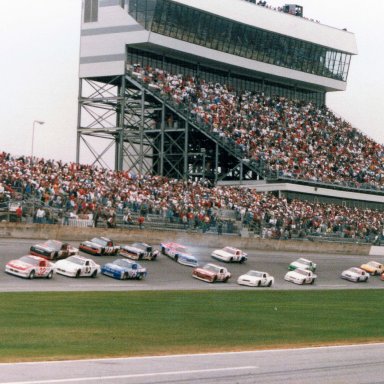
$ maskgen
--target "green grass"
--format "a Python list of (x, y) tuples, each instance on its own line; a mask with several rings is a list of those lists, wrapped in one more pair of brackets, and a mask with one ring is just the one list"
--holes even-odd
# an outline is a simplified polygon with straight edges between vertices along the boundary
[(0, 293), (0, 362), (11, 361), (58, 359), (70, 359), (113, 356), (128, 356), (216, 351), (245, 350), (286, 346), (322, 345), (327, 344), (384, 341), (382, 290), (278, 291), (246, 291), (159, 291), (155, 292), (7, 293)]

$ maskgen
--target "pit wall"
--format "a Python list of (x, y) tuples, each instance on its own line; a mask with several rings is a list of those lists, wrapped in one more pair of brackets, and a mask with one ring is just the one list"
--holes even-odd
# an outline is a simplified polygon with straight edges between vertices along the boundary
[(78, 242), (91, 239), (92, 237), (105, 236), (110, 238), (117, 243), (128, 243), (136, 241), (145, 242), (154, 245), (164, 242), (177, 242), (188, 245), (195, 246), (207, 246), (215, 248), (221, 248), (225, 246), (231, 246), (243, 249), (251, 248), (268, 251), (307, 253), (352, 254), (357, 255), (384, 256), (384, 247), (374, 247), (366, 244), (350, 243), (328, 242), (319, 242), (304, 240), (299, 241), (295, 240), (276, 240), (245, 237), (230, 235), (231, 236), (224, 235), (220, 236), (212, 234), (193, 233), (170, 231), (154, 231), (143, 229), (128, 229), (118, 228), (114, 229), (98, 228), (82, 228), (57, 225), (31, 224), (0, 222), (0, 243), (2, 238), (13, 239), (26, 239), (37, 240), (54, 239), (65, 241)]

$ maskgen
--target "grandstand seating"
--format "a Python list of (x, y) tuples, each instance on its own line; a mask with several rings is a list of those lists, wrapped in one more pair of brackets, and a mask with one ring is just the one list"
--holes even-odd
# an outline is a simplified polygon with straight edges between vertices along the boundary
[(331, 112), (328, 108), (281, 97), (265, 97), (261, 94), (233, 90), (230, 85), (206, 82), (190, 76), (168, 73), (160, 69), (142, 66), (136, 63), (129, 67), (131, 75), (151, 90), (159, 93), (162, 97), (188, 113), (200, 127), (210, 130), (217, 140), (225, 141), (229, 152), (234, 152), (254, 164), (265, 177), (281, 177), (285, 179), (327, 183), (357, 188), (384, 190), (384, 171), (382, 159), (384, 155), (384, 147), (371, 139)]
[[(271, 193), (262, 194), (253, 189), (226, 186), (208, 186), (196, 181), (182, 181), (158, 176), (136, 175), (125, 172), (116, 172), (91, 166), (22, 156), (16, 157), (3, 152), (0, 156), (0, 201), (6, 195), (23, 203), (25, 216), (32, 217), (38, 207), (42, 208), (48, 217), (41, 222), (69, 224), (65, 217), (69, 211), (74, 215), (91, 213), (97, 219), (97, 226), (107, 226), (107, 219), (114, 218), (114, 226), (138, 226), (138, 216), (145, 216), (145, 227), (178, 230), (197, 230), (217, 233), (217, 221), (223, 221), (223, 233), (238, 233), (243, 228), (249, 229), (252, 234), (268, 238), (308, 238), (308, 236), (369, 241), (383, 235), (384, 212), (336, 205), (279, 198)], [(214, 139), (225, 143), (227, 150), (249, 161), (265, 177), (272, 175), (302, 182), (314, 182), (332, 185), (343, 185), (347, 188), (369, 188), (384, 191), (383, 164), (384, 148), (323, 107), (279, 97), (266, 97), (261, 94), (233, 90), (229, 84), (210, 83), (187, 76), (168, 73), (162, 70), (134, 64), (130, 68), (131, 75), (153, 92), (174, 105), (202, 128), (208, 130)], [(132, 223), (123, 222), (123, 213), (131, 212)], [(93, 225), (89, 220), (80, 224), (88, 226)], [(188, 217), (187, 224), (181, 220), (184, 215)], [(74, 217), (70, 225), (77, 223)]]

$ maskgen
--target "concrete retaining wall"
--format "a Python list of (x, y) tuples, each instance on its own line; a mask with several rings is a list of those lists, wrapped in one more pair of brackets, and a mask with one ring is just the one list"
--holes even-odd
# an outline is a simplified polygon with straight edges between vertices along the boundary
[(96, 236), (104, 236), (109, 237), (118, 243), (127, 243), (135, 241), (140, 241), (147, 242), (151, 244), (159, 244), (165, 241), (173, 241), (183, 243), (190, 245), (215, 247), (220, 248), (229, 245), (240, 248), (251, 248), (269, 251), (280, 251), (304, 253), (322, 253), (341, 254), (374, 255), (370, 248), (379, 248), (380, 252), (384, 247), (372, 247), (366, 244), (350, 243), (326, 242), (319, 242), (304, 240), (300, 241), (292, 240), (274, 240), (235, 236), (220, 236), (211, 234), (193, 233), (169, 231), (156, 231), (133, 229), (135, 230), (119, 228), (115, 229), (97, 228), (80, 228), (57, 225), (31, 224), (2, 222), (0, 224), (0, 238), (23, 239), (31, 239), (35, 240), (50, 239), (55, 239), (65, 241), (79, 241), (87, 240)]

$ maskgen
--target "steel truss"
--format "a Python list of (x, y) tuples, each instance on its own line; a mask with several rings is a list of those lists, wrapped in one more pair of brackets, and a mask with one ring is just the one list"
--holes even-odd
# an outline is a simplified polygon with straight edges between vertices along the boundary
[[(203, 128), (192, 119), (187, 109), (181, 109), (149, 87), (136, 80), (128, 71), (124, 76), (105, 78), (80, 79), (79, 88), (79, 105), (77, 135), (77, 162), (80, 163), (80, 154), (87, 150), (94, 164), (106, 168), (111, 168), (114, 161), (114, 170), (142, 174), (161, 175), (167, 177), (187, 180), (192, 179), (210, 180), (214, 184), (222, 180), (254, 180), (259, 178), (259, 169), (242, 159), (241, 151), (233, 145), (228, 144), (210, 131)], [(114, 153), (113, 161), (108, 161), (108, 155), (113, 149)]]

